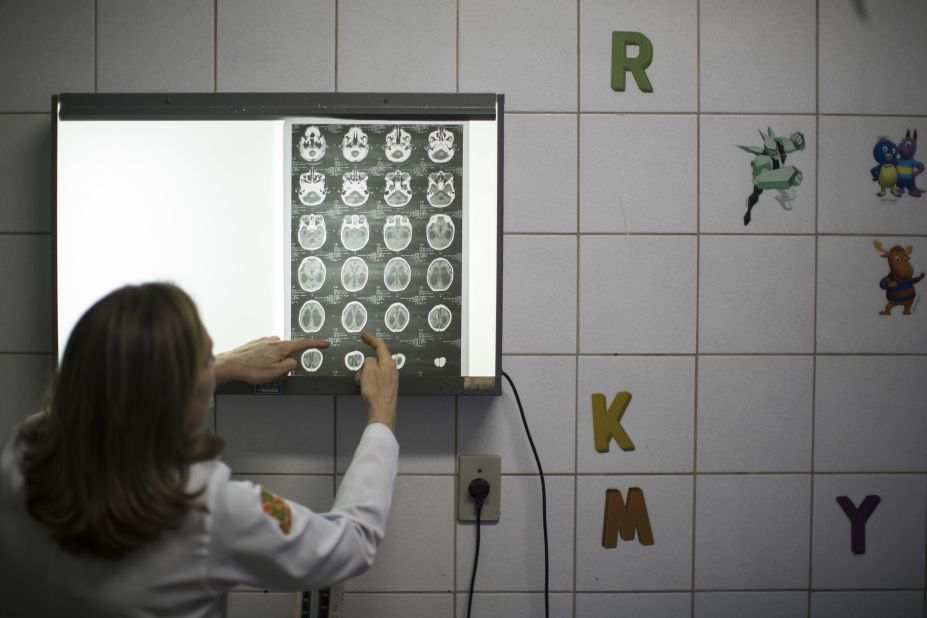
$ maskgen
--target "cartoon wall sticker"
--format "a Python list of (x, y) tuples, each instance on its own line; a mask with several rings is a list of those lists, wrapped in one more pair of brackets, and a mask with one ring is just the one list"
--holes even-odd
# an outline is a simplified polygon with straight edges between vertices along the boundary
[(787, 138), (776, 137), (769, 126), (766, 134), (759, 130), (763, 142), (763, 146), (737, 146), (743, 150), (755, 156), (751, 163), (754, 190), (747, 198), (747, 211), (743, 219), (746, 226), (751, 222), (751, 211), (758, 201), (760, 194), (766, 189), (774, 189), (779, 192), (775, 199), (786, 210), (791, 210), (795, 195), (794, 188), (800, 184), (803, 178), (802, 172), (793, 166), (784, 166), (787, 155), (798, 150), (804, 150), (805, 140), (802, 133), (796, 132)]
[(903, 315), (910, 315), (916, 305), (917, 299), (914, 285), (922, 280), (926, 274), (922, 272), (918, 277), (913, 276), (914, 270), (910, 262), (910, 255), (913, 250), (912, 246), (903, 247), (896, 245), (886, 251), (880, 241), (874, 239), (873, 244), (882, 257), (887, 259), (890, 271), (880, 282), (880, 287), (885, 290), (888, 302), (879, 315), (890, 315), (892, 310), (896, 306), (904, 306)]
[(898, 160), (897, 164), (898, 178), (898, 190), (903, 195), (906, 189), (908, 194), (913, 197), (920, 197), (923, 192), (917, 188), (915, 181), (917, 176), (923, 172), (925, 167), (924, 164), (914, 159), (914, 155), (917, 147), (917, 130), (914, 130), (913, 137), (909, 128), (906, 132), (905, 138), (898, 143)]
[(892, 196), (900, 196), (897, 186), (898, 179), (897, 166), (897, 146), (885, 136), (879, 138), (873, 149), (873, 156), (878, 164), (870, 170), (873, 182), (879, 183), (880, 190), (876, 195), (880, 197), (886, 197), (886, 190), (890, 190)]
[[(917, 147), (917, 129), (913, 133), (908, 129), (904, 137), (897, 145), (889, 138), (884, 136), (879, 138), (873, 149), (873, 156), (878, 164), (870, 170), (873, 182), (879, 183), (880, 190), (876, 195), (883, 198), (883, 201), (902, 196), (906, 192), (913, 197), (920, 197), (923, 193), (916, 185), (916, 177), (924, 171), (924, 164), (914, 159)], [(890, 192), (892, 197), (887, 196), (886, 189)]]

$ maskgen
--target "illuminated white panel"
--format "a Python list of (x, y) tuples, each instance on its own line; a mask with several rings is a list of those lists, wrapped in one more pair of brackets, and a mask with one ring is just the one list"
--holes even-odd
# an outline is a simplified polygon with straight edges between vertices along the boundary
[(157, 280), (173, 281), (191, 293), (220, 352), (257, 337), (273, 334), (283, 336), (283, 278), (280, 273), (282, 248), (281, 178), (282, 156), (282, 121), (75, 121), (58, 122), (58, 208), (57, 235), (59, 355), (78, 317), (98, 298), (121, 285)]
[(465, 196), (466, 200), (464, 239), (466, 250), (464, 265), (464, 317), (465, 329), (462, 335), (467, 344), (463, 366), (464, 376), (496, 376), (497, 254), (497, 123), (489, 121), (472, 121), (467, 124), (465, 150), (467, 158), (468, 180)]

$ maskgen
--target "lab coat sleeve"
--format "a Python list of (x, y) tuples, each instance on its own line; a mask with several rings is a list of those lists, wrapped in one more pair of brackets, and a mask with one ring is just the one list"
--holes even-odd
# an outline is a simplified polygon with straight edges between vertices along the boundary
[(391, 430), (381, 423), (367, 426), (329, 512), (317, 513), (297, 503), (282, 498), (277, 512), (289, 510), (289, 517), (276, 517), (265, 511), (266, 499), (262, 504), (262, 488), (249, 482), (227, 480), (216, 483), (215, 491), (209, 502), (211, 523), (207, 578), (212, 588), (220, 592), (239, 584), (283, 590), (302, 590), (323, 587), (361, 573), (372, 565), (375, 553), (384, 536), (396, 476), (399, 446)]

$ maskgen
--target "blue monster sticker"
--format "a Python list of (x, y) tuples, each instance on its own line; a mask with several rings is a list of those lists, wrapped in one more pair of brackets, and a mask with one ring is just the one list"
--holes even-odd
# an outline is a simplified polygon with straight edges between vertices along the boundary
[(904, 194), (906, 189), (910, 196), (915, 197), (920, 197), (923, 192), (917, 188), (915, 181), (916, 177), (924, 171), (924, 164), (914, 159), (914, 155), (917, 147), (917, 130), (915, 130), (912, 137), (910, 129), (906, 131), (905, 138), (901, 140), (898, 146), (898, 159), (896, 164), (898, 175), (898, 180), (897, 184), (899, 193)]

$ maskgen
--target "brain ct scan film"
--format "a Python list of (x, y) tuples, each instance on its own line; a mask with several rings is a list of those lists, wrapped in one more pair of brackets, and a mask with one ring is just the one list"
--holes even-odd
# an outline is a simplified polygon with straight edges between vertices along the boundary
[(358, 333), (365, 329), (386, 341), (396, 359), (402, 359), (401, 375), (428, 376), (461, 376), (461, 295), (463, 203), (459, 189), (466, 183), (464, 124), (332, 122), (292, 122), (288, 129), (287, 156), (290, 160), (288, 217), (290, 254), (290, 337), (312, 337), (332, 340), (332, 347), (303, 358), (296, 375), (352, 376), (364, 356), (361, 352), (344, 353), (357, 345)]

